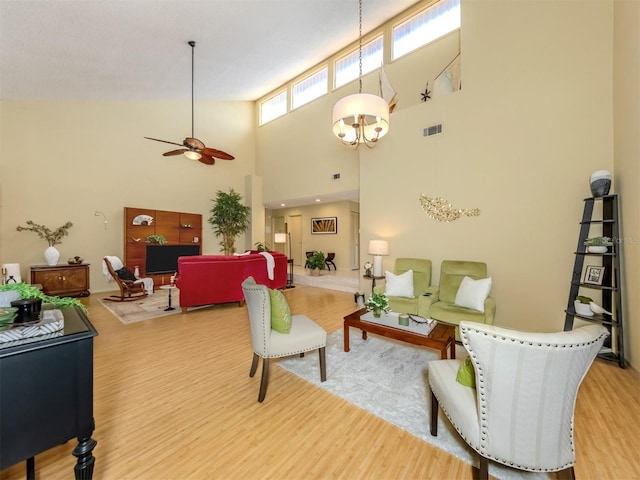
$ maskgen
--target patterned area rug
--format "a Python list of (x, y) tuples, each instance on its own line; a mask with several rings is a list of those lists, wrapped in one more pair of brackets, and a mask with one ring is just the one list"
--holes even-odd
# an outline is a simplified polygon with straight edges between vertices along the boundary
[[(279, 366), (385, 420), (468, 463), (477, 465), (477, 456), (463, 441), (441, 411), (438, 417), (438, 437), (432, 437), (430, 433), (430, 395), (428, 387), (427, 366), (429, 361), (440, 358), (439, 352), (370, 334), (365, 342), (359, 330), (352, 328), (350, 332), (350, 352), (345, 353), (343, 349), (343, 328), (328, 336), (326, 350), (327, 380), (321, 383), (317, 354), (309, 354), (304, 357), (292, 357), (276, 362)], [(519, 471), (491, 462), (488, 473), (499, 479), (547, 480), (553, 478), (546, 474)], [(456, 350), (457, 359), (467, 356), (463, 346), (457, 345)]]
[(99, 299), (100, 303), (118, 318), (122, 323), (127, 324), (175, 314), (181, 313), (179, 302), (179, 290), (175, 288), (171, 290), (172, 302), (172, 306), (176, 309), (168, 311), (164, 311), (168, 306), (168, 290), (156, 290), (153, 294), (138, 300), (123, 302), (105, 300), (106, 296)]

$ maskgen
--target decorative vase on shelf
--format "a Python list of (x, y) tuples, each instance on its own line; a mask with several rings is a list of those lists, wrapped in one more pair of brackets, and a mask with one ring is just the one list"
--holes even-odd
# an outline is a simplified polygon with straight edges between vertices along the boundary
[(53, 246), (49, 246), (44, 252), (44, 256), (48, 266), (56, 266), (60, 257), (60, 252)]
[(609, 171), (605, 170), (600, 170), (593, 172), (590, 178), (590, 187), (593, 197), (601, 197), (609, 194), (609, 192), (611, 185), (611, 175)]
[(587, 246), (587, 252), (590, 253), (607, 253), (608, 248), (607, 246), (593, 245), (589, 245), (591, 246)]
[(377, 307), (373, 307), (372, 311), (375, 318), (380, 318), (381, 316), (381, 308)]

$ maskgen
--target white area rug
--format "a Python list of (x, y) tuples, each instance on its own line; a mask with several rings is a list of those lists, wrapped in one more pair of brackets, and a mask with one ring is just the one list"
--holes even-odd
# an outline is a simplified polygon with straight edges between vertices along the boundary
[[(438, 415), (438, 437), (432, 437), (430, 433), (430, 395), (427, 376), (427, 365), (429, 361), (440, 358), (439, 352), (370, 334), (365, 342), (361, 339), (361, 331), (351, 328), (350, 333), (350, 352), (345, 353), (343, 349), (343, 328), (328, 336), (326, 350), (327, 382), (320, 382), (318, 356), (309, 354), (302, 358), (292, 357), (278, 361), (279, 366), (385, 420), (468, 463), (477, 465), (477, 456), (461, 439), (442, 411)], [(550, 476), (543, 473), (524, 472), (508, 468), (496, 463), (490, 463), (489, 473), (499, 479), (548, 480)], [(464, 348), (457, 344), (456, 354), (459, 359), (467, 355)]]
[(172, 305), (176, 310), (165, 311), (168, 305), (168, 290), (156, 290), (153, 295), (149, 295), (141, 299), (132, 301), (122, 302), (105, 300), (103, 297), (99, 299), (102, 305), (118, 318), (122, 323), (126, 324), (174, 314), (181, 313), (179, 302), (179, 289), (175, 288), (171, 290), (172, 300)]

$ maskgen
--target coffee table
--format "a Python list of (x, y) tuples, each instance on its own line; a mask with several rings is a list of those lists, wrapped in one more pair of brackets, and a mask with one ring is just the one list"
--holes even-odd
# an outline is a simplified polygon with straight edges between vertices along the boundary
[(354, 327), (362, 330), (362, 339), (366, 341), (368, 332), (416, 345), (436, 349), (440, 351), (442, 360), (447, 358), (447, 349), (449, 349), (450, 358), (455, 360), (455, 328), (451, 325), (439, 323), (426, 335), (390, 326), (370, 322), (361, 319), (361, 316), (367, 313), (367, 309), (363, 308), (352, 313), (344, 317), (344, 351), (348, 353), (350, 349), (349, 338), (349, 327)]

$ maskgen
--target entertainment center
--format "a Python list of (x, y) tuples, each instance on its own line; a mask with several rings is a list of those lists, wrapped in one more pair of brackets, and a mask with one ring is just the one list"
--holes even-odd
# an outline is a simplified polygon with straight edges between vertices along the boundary
[[(170, 278), (177, 270), (177, 258), (181, 256), (202, 255), (202, 215), (198, 214), (128, 207), (124, 207), (124, 256), (123, 263), (129, 270), (134, 271), (137, 266), (141, 277), (152, 277), (156, 287), (170, 283)], [(161, 245), (157, 243), (147, 243), (147, 237), (152, 235), (162, 235), (165, 239), (165, 243)]]

